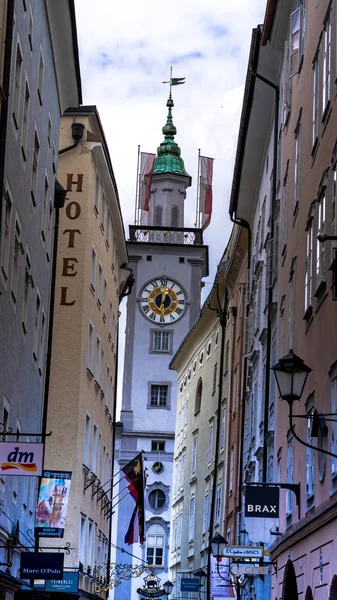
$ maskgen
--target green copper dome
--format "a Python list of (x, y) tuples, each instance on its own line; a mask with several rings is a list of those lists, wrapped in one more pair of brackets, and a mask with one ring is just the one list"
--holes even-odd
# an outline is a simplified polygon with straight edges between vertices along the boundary
[(181, 157), (181, 151), (178, 145), (174, 140), (177, 131), (172, 119), (172, 108), (174, 104), (171, 94), (167, 101), (166, 105), (168, 108), (167, 122), (162, 129), (165, 138), (164, 140), (157, 149), (157, 155), (154, 162), (154, 166), (153, 175), (169, 173), (187, 177), (191, 179), (190, 175), (186, 172), (183, 159)]

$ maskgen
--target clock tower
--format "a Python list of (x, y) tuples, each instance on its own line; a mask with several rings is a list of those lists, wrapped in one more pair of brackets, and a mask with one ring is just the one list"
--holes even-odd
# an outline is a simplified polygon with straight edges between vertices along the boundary
[[(115, 516), (116, 552), (115, 562), (140, 564), (143, 560), (155, 565), (163, 582), (168, 578), (170, 527), (170, 508), (172, 504), (173, 462), (177, 393), (176, 374), (168, 368), (172, 358), (199, 315), (202, 283), (202, 278), (208, 275), (208, 248), (203, 244), (202, 229), (184, 228), (184, 205), (187, 189), (191, 184), (191, 178), (186, 171), (179, 146), (175, 141), (176, 130), (172, 117), (173, 100), (171, 94), (167, 102), (168, 112), (167, 121), (163, 128), (164, 140), (158, 148), (153, 166), (147, 226), (130, 225), (128, 243), (129, 263), (134, 272), (135, 282), (127, 303), (127, 313), (121, 421), (117, 426), (116, 458), (119, 470), (140, 452), (144, 452), (147, 481), (145, 496), (145, 518), (146, 542), (141, 546), (135, 544), (128, 549), (124, 542), (134, 504), (132, 498), (126, 494), (126, 481), (121, 480)], [(140, 585), (140, 581), (130, 579), (114, 589), (114, 600), (136, 597), (136, 590)], [(128, 556), (121, 550), (130, 550), (138, 559)], [(189, 410), (194, 410), (191, 398)]]

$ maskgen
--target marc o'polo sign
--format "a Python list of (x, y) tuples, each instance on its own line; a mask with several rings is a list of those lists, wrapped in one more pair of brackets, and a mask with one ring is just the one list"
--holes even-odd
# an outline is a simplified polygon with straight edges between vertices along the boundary
[(63, 580), (64, 553), (51, 553), (21, 552), (20, 575), (20, 579)]
[(0, 442), (0, 474), (3, 475), (40, 476), (42, 472), (43, 443), (39, 443), (17, 442)]
[(245, 492), (245, 517), (266, 518), (279, 518), (279, 487), (259, 486), (253, 486), (247, 485)]

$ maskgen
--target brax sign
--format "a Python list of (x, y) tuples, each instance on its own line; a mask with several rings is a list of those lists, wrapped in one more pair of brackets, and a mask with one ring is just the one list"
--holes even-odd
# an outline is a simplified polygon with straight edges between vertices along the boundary
[(44, 553), (28, 552), (21, 553), (20, 576), (21, 579), (61, 580), (64, 579), (63, 574), (64, 554), (60, 553), (42, 552)]
[(279, 518), (279, 488), (277, 487), (247, 485), (245, 493), (245, 517), (270, 518)]

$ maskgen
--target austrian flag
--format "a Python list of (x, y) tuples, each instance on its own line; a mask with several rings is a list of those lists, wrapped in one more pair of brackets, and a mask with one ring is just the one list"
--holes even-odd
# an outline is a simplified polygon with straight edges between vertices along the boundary
[(213, 168), (213, 163), (214, 159), (208, 157), (200, 156), (199, 172), (200, 174), (200, 218), (201, 223), (200, 223), (202, 230), (206, 229), (210, 223), (212, 211), (212, 190)]

